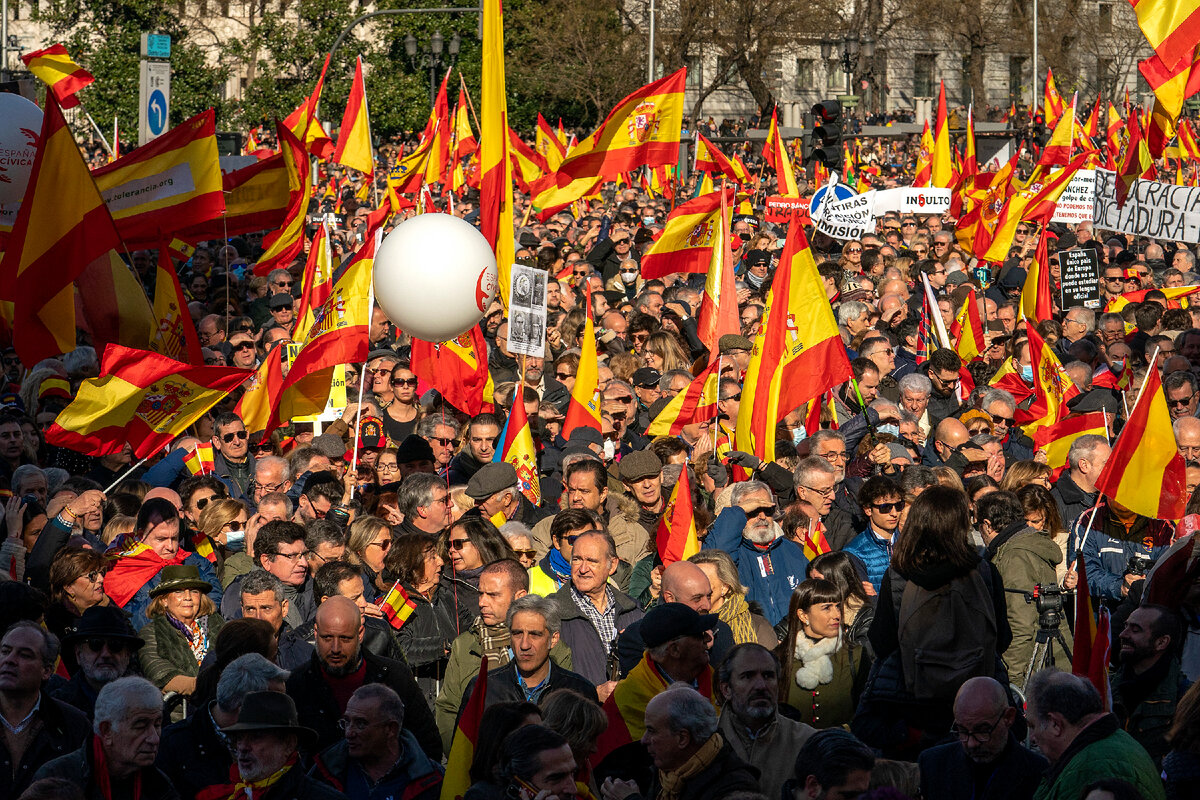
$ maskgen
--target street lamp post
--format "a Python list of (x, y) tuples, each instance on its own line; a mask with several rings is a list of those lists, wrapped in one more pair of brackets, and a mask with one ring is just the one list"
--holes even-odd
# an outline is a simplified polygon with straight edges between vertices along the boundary
[(826, 39), (821, 41), (821, 52), (823, 61), (828, 64), (835, 54), (835, 48), (841, 47), (837, 54), (844, 74), (844, 94), (849, 95), (853, 94), (853, 88), (852, 83), (854, 71), (858, 68), (860, 56), (868, 64), (868, 68), (874, 57), (875, 51), (875, 39), (869, 34), (860, 37), (856, 34), (844, 34), (839, 41)]
[[(432, 35), (428, 45), (423, 51), (417, 40), (411, 33), (407, 34), (404, 40), (406, 54), (413, 69), (423, 68), (429, 71), (429, 90), (431, 107), (435, 102), (438, 85), (438, 77), (444, 67), (453, 67), (459, 54), (461, 42), (459, 35), (455, 32), (447, 44), (438, 29)], [(444, 49), (448, 59), (443, 56)]]

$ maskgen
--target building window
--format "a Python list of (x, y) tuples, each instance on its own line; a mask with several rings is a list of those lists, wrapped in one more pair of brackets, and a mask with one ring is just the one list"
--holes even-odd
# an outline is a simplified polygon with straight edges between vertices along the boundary
[(844, 88), (845, 78), (840, 59), (832, 59), (826, 62), (826, 85), (827, 89), (836, 90), (840, 90)]
[(918, 54), (914, 57), (913, 92), (914, 97), (932, 97), (936, 95), (937, 87), (934, 78), (936, 56), (932, 54)]
[(690, 55), (685, 58), (685, 64), (687, 68), (686, 79), (686, 90), (695, 91), (702, 91), (703, 85), (703, 57), (700, 55)]
[(815, 60), (808, 58), (796, 58), (796, 81), (795, 85), (797, 90), (802, 91), (816, 88), (815, 74)]
[(1107, 86), (1113, 71), (1113, 58), (1101, 57), (1097, 59), (1097, 82), (1102, 88)]
[(1023, 89), (1025, 82), (1024, 78), (1027, 60), (1026, 56), (1010, 56), (1009, 63), (1008, 91), (1010, 100), (1020, 100), (1023, 94)]
[(1112, 32), (1112, 22), (1113, 8), (1111, 4), (1103, 3), (1098, 5), (1098, 24), (1099, 32), (1107, 34)]

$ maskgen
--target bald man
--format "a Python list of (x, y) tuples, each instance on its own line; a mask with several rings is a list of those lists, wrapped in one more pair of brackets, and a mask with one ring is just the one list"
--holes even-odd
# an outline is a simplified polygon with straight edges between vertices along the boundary
[[(677, 561), (661, 569), (661, 579), (660, 602), (685, 604), (701, 614), (709, 614), (711, 609), (711, 585), (705, 572), (697, 565), (687, 561)], [(617, 637), (617, 651), (623, 676), (628, 674), (642, 658), (644, 647), (641, 631), (641, 620), (632, 623)], [(715, 665), (720, 663), (735, 643), (732, 631), (727, 623), (719, 620), (713, 630), (714, 641), (710, 651), (710, 663)]]
[(340, 740), (343, 736), (337, 725), (344, 713), (351, 694), (362, 685), (374, 683), (384, 684), (398, 693), (405, 705), (404, 728), (412, 732), (427, 755), (436, 761), (442, 759), (442, 743), (426, 698), (406, 664), (375, 655), (361, 646), (364, 630), (361, 612), (353, 600), (339, 595), (327, 598), (316, 611), (314, 635), (315, 650), (310, 661), (293, 670), (287, 682), (287, 693), (294, 699), (299, 710), (300, 724), (318, 731), (315, 753)]
[(977, 677), (964, 682), (955, 698), (953, 732), (958, 740), (923, 751), (919, 759), (922, 796), (944, 800), (1030, 800), (1049, 764), (1046, 759), (1023, 746), (1010, 731), (1018, 713), (1010, 703), (1004, 687), (991, 677)]
[(944, 466), (955, 455), (970, 438), (968, 429), (961, 421), (952, 417), (947, 417), (937, 424), (932, 438), (926, 446), (924, 457), (924, 463), (928, 466)]
[(1200, 462), (1200, 420), (1195, 417), (1186, 416), (1173, 420), (1173, 429), (1179, 453), (1187, 462)]

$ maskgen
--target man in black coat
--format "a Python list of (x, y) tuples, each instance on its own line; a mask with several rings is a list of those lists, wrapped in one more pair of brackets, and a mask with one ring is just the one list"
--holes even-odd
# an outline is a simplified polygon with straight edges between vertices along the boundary
[[(581, 675), (554, 664), (550, 657), (551, 650), (558, 642), (562, 626), (557, 601), (536, 595), (525, 595), (512, 601), (507, 616), (513, 658), (508, 664), (488, 672), (485, 708), (500, 702), (529, 702), (538, 703), (543, 696), (558, 689), (572, 689), (598, 702), (595, 685)], [(472, 696), (477, 678), (473, 678), (464, 692), (460, 715)]]
[(361, 613), (352, 600), (336, 595), (326, 600), (317, 610), (315, 632), (316, 650), (308, 663), (295, 669), (287, 681), (287, 692), (302, 710), (301, 724), (317, 731), (317, 750), (324, 749), (341, 738), (338, 723), (353, 692), (363, 684), (382, 683), (396, 691), (406, 705), (405, 728), (412, 732), (428, 756), (439, 761), (442, 755), (442, 746), (432, 713), (408, 667), (402, 663), (374, 655), (362, 647), (364, 629)]
[(77, 667), (69, 682), (51, 691), (53, 697), (71, 705), (92, 717), (97, 695), (104, 685), (136, 671), (136, 653), (145, 643), (137, 636), (125, 615), (118, 607), (109, 605), (87, 608), (76, 625), (62, 640), (63, 658), (75, 660)]
[(1021, 745), (1011, 731), (1018, 710), (1010, 704), (1004, 687), (991, 677), (977, 677), (964, 682), (955, 699), (953, 732), (958, 740), (925, 750), (919, 757), (922, 796), (947, 800), (1030, 800), (1049, 764), (1045, 758)]

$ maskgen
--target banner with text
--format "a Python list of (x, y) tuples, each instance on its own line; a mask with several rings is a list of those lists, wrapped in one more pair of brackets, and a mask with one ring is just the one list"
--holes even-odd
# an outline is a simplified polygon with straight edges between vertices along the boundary
[(1095, 170), (1095, 199), (1092, 221), (1097, 228), (1167, 240), (1200, 243), (1200, 188), (1180, 186), (1153, 181), (1136, 181), (1123, 207), (1118, 209), (1115, 196), (1116, 174), (1106, 170)]
[(835, 239), (846, 241), (860, 238), (875, 229), (873, 210), (875, 191), (838, 201), (828, 200), (821, 204), (816, 222), (818, 231)]
[(878, 190), (870, 193), (875, 195), (874, 204), (874, 216), (878, 217), (890, 212), (905, 214), (943, 214), (950, 210), (952, 192), (950, 189), (906, 187), (894, 189)]
[(1092, 221), (1095, 199), (1095, 170), (1080, 170), (1074, 175), (1058, 201), (1051, 221), (1072, 224)]

